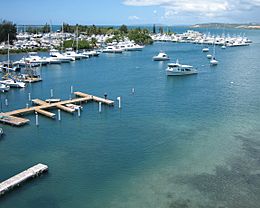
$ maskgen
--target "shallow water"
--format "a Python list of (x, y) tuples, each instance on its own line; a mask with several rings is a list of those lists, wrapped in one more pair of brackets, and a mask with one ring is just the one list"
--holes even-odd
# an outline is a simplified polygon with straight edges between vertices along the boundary
[[(50, 98), (50, 89), (54, 89), (54, 96), (64, 99), (70, 98), (70, 85), (76, 90), (102, 96), (107, 93), (110, 98), (116, 100), (116, 96), (122, 96), (122, 109), (103, 106), (102, 113), (98, 113), (98, 106), (95, 102), (86, 104), (80, 117), (62, 112), (62, 122), (42, 117), (39, 118), (40, 126), (36, 128), (34, 115), (25, 116), (31, 120), (30, 124), (20, 128), (3, 126), (6, 135), (0, 140), (0, 180), (3, 180), (39, 162), (49, 165), (49, 173), (25, 184), (0, 198), (0, 207), (63, 207), (172, 207), (245, 207), (256, 208), (260, 206), (259, 196), (260, 192), (260, 127), (260, 89), (259, 60), (260, 46), (259, 31), (247, 31), (247, 36), (255, 42), (250, 47), (216, 49), (216, 54), (220, 65), (211, 68), (205, 54), (201, 52), (202, 45), (167, 43), (156, 43), (147, 47), (141, 52), (127, 52), (123, 54), (103, 54), (99, 57), (58, 66), (48, 66), (40, 69), (44, 82), (29, 85), (26, 89), (12, 89), (8, 94), (1, 94), (3, 111), (24, 107), (28, 101), (28, 93), (31, 92), (33, 98)], [(153, 62), (151, 57), (161, 50), (165, 51), (174, 61), (178, 58), (181, 63), (190, 64), (198, 68), (199, 74), (185, 77), (166, 77), (165, 70), (167, 63)], [(3, 105), (6, 97), (9, 101), (9, 107)], [(17, 60), (22, 55), (13, 55)], [(134, 86), (135, 94), (130, 93)]]

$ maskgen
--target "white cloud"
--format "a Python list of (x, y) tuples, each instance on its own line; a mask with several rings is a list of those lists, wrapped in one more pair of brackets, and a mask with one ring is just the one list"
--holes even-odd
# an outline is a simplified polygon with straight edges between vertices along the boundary
[(129, 16), (128, 19), (131, 20), (138, 20), (141, 19), (137, 16)]
[(235, 12), (239, 12), (243, 11), (250, 10), (254, 7), (260, 7), (260, 0), (195, 0), (139, 0), (123, 0), (123, 4), (130, 6), (159, 6), (165, 9), (164, 18), (169, 18), (173, 17), (177, 14), (182, 14), (180, 15), (187, 16), (194, 15), (198, 17), (207, 17), (211, 18), (216, 17), (226, 16), (230, 15), (229, 11)]

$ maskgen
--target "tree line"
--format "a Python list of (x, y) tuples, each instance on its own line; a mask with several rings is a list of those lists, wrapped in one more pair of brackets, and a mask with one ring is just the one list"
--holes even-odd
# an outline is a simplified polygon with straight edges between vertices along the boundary
[(8, 40), (8, 33), (9, 35), (9, 39), (11, 45), (15, 39), (16, 41), (16, 32), (17, 34), (16, 24), (13, 24), (12, 22), (5, 20), (4, 20), (0, 22), (0, 43), (3, 42), (7, 42)]

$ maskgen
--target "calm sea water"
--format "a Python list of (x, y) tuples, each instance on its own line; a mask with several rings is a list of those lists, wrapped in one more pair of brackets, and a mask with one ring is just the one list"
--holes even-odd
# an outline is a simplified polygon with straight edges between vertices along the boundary
[[(201, 52), (202, 45), (167, 43), (156, 43), (147, 47), (141, 52), (128, 52), (121, 54), (102, 54), (98, 57), (67, 64), (44, 67), (40, 69), (44, 82), (32, 84), (24, 89), (11, 89), (9, 93), (1, 95), (3, 111), (25, 107), (28, 102), (28, 93), (31, 92), (33, 98), (45, 99), (50, 97), (50, 89), (54, 89), (54, 97), (65, 99), (70, 98), (70, 86), (73, 85), (75, 90), (101, 96), (107, 93), (109, 98), (116, 100), (118, 96), (122, 96), (122, 109), (103, 106), (102, 113), (98, 113), (98, 106), (95, 102), (86, 104), (80, 117), (62, 112), (62, 122), (39, 116), (40, 127), (36, 127), (34, 115), (25, 116), (31, 120), (30, 124), (20, 128), (1, 125), (6, 135), (0, 139), (0, 182), (25, 169), (40, 162), (49, 165), (49, 173), (29, 182), (0, 198), (0, 207), (17, 208), (50, 207), (57, 208), (84, 207), (123, 207), (127, 208), (146, 207), (169, 207), (174, 208), (185, 207), (229, 207), (258, 208), (260, 204), (260, 98), (260, 76), (259, 71), (260, 31), (246, 31), (246, 35), (255, 42), (250, 47), (216, 49), (216, 54), (220, 65), (211, 68), (205, 54)], [(199, 70), (198, 75), (184, 77), (166, 77), (165, 70), (167, 63), (153, 62), (151, 58), (161, 50), (165, 51), (174, 61), (178, 58), (180, 63), (193, 65)], [(9, 99), (9, 107), (4, 105), (4, 98)], [(13, 55), (12, 59), (19, 59), (23, 55)], [(229, 34), (245, 32), (232, 30)], [(135, 94), (130, 93), (135, 87)], [(214, 30), (220, 34), (223, 32)]]

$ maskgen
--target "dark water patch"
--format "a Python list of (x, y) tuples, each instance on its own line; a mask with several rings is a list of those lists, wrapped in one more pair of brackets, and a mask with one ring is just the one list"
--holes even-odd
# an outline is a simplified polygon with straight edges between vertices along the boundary
[[(260, 142), (259, 137), (255, 134), (248, 137), (241, 135), (236, 135), (235, 138), (240, 140), (242, 144), (242, 150), (239, 156), (236, 156), (225, 163), (226, 165), (216, 167), (215, 173), (211, 174), (205, 173), (197, 175), (187, 176), (179, 176), (170, 180), (172, 182), (190, 187), (191, 190), (197, 191), (209, 202), (199, 205), (192, 201), (189, 204), (185, 201), (176, 201), (172, 200), (169, 205), (169, 207), (214, 207), (218, 208), (222, 207), (233, 208), (241, 207), (246, 208), (260, 208)], [(171, 199), (171, 193), (166, 196)]]

